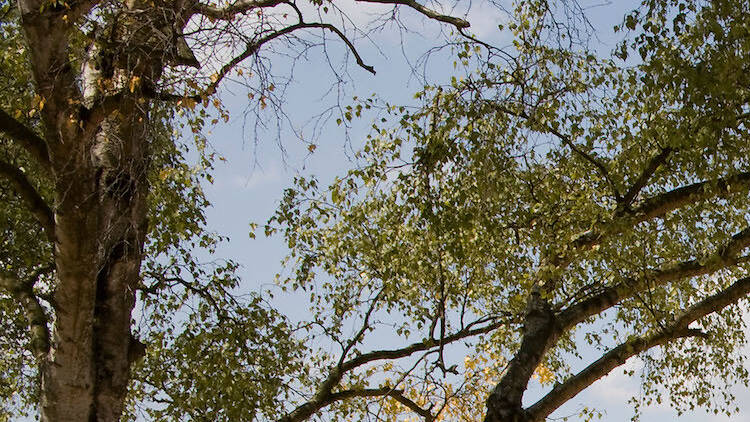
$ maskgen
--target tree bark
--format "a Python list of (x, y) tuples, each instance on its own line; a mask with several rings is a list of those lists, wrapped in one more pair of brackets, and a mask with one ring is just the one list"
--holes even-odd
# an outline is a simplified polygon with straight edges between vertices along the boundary
[(554, 312), (540, 292), (536, 290), (529, 297), (524, 325), (524, 331), (522, 341), (518, 351), (509, 363), (506, 372), (490, 394), (487, 400), (487, 413), (483, 422), (531, 422), (530, 416), (522, 406), (522, 398), (535, 369), (540, 363), (549, 347), (555, 343), (559, 337), (560, 331)]
[[(51, 5), (32, 0), (19, 0), (18, 5), (30, 52), (30, 59), (37, 95), (45, 102), (39, 108), (55, 194), (53, 209), (54, 221), (48, 225), (54, 242), (56, 279), (52, 303), (54, 314), (49, 351), (39, 357), (41, 384), (41, 420), (47, 422), (118, 421), (122, 414), (134, 351), (143, 349), (130, 335), (131, 316), (147, 230), (148, 119), (149, 102), (138, 99), (131, 87), (132, 96), (122, 96), (111, 109), (101, 107), (109, 94), (128, 92), (128, 78), (139, 74), (143, 80), (155, 81), (163, 68), (159, 61), (145, 57), (130, 57), (136, 65), (116, 76), (84, 71), (80, 73), (80, 84), (68, 56), (68, 27), (63, 15), (84, 12), (86, 4), (76, 1), (58, 11)], [(88, 70), (96, 68), (88, 62)]]

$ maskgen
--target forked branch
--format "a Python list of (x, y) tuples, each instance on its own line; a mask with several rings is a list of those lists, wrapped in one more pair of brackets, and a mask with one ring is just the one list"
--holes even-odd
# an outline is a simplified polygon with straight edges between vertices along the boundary
[[(305, 420), (327, 406), (346, 397), (334, 391), (346, 373), (369, 363), (382, 360), (393, 360), (413, 355), (417, 353), (430, 350), (440, 346), (441, 340), (432, 338), (426, 338), (421, 342), (415, 343), (399, 349), (379, 350), (366, 353), (331, 367), (327, 376), (320, 384), (314, 396), (280, 419), (279, 422), (295, 422)], [(443, 346), (448, 344), (481, 334), (486, 334), (506, 324), (506, 322), (495, 321), (478, 328), (466, 328), (442, 339)], [(404, 401), (405, 397), (399, 398), (390, 393), (388, 395), (408, 406)], [(425, 418), (425, 413), (416, 412)]]
[(386, 4), (399, 5), (405, 5), (417, 11), (427, 17), (431, 19), (450, 24), (459, 29), (469, 28), (470, 24), (469, 22), (463, 19), (447, 15), (442, 14), (426, 7), (420, 3), (413, 0), (356, 0), (357, 2)]
[(704, 333), (698, 330), (688, 328), (689, 324), (712, 313), (717, 312), (747, 296), (750, 292), (750, 276), (737, 281), (725, 289), (693, 305), (662, 329), (654, 334), (633, 338), (608, 351), (603, 356), (580, 372), (556, 386), (546, 395), (536, 403), (527, 409), (527, 413), (532, 421), (541, 421), (573, 397), (616, 368), (624, 364), (627, 359), (652, 348), (684, 337), (704, 337)]

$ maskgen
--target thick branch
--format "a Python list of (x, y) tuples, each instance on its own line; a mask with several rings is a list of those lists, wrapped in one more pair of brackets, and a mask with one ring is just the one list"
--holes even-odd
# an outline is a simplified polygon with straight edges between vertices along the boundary
[(26, 204), (28, 209), (40, 224), (45, 231), (47, 237), (50, 241), (54, 240), (55, 234), (55, 226), (53, 213), (46, 202), (36, 190), (23, 172), (14, 166), (0, 160), (0, 175), (7, 180), (16, 192)]
[(533, 421), (541, 421), (562, 405), (593, 383), (624, 363), (627, 359), (653, 347), (684, 337), (704, 335), (698, 330), (692, 330), (688, 328), (689, 324), (709, 314), (719, 311), (745, 297), (750, 293), (750, 276), (737, 281), (727, 288), (693, 305), (666, 327), (653, 335), (634, 338), (614, 348), (583, 370), (556, 387), (536, 403), (526, 410)]
[(194, 12), (213, 19), (230, 20), (237, 15), (259, 8), (272, 7), (287, 1), (285, 0), (261, 0), (257, 1), (239, 0), (223, 7), (218, 7), (204, 4), (199, 2), (194, 5)]
[(603, 241), (605, 237), (620, 233), (642, 222), (665, 215), (684, 206), (707, 200), (711, 198), (738, 193), (745, 191), (750, 187), (750, 172), (745, 172), (717, 179), (699, 182), (653, 196), (642, 201), (638, 207), (628, 212), (622, 210), (617, 213), (614, 220), (603, 222), (597, 227), (582, 234), (571, 242), (571, 249), (587, 249), (599, 244)]
[(4, 288), (24, 309), (29, 325), (32, 351), (37, 359), (42, 360), (50, 350), (50, 336), (48, 326), (49, 319), (44, 309), (35, 295), (33, 291), (33, 284), (35, 280), (22, 281), (16, 277), (3, 271), (0, 275), (0, 287)]
[(413, 0), (356, 0), (357, 2), (374, 3), (384, 4), (403, 5), (410, 7), (431, 19), (450, 24), (460, 29), (468, 28), (471, 24), (463, 19), (438, 13)]
[(747, 257), (738, 258), (737, 254), (750, 245), (750, 227), (732, 236), (731, 240), (714, 252), (700, 260), (690, 260), (670, 265), (658, 270), (654, 270), (638, 279), (629, 279), (606, 288), (599, 293), (583, 301), (568, 308), (561, 313), (559, 318), (561, 326), (565, 328), (571, 327), (594, 315), (598, 314), (651, 285), (658, 285), (685, 278), (709, 274), (745, 261)]
[(99, 129), (103, 121), (112, 115), (115, 111), (120, 110), (124, 107), (124, 102), (127, 98), (127, 94), (123, 89), (122, 91), (98, 98), (88, 109), (83, 109), (82, 118), (85, 125), (84, 130), (86, 136), (91, 136)]
[(44, 170), (50, 170), (50, 159), (46, 144), (44, 140), (30, 129), (16, 120), (4, 111), (0, 109), (0, 131), (14, 141), (19, 143), (40, 165)]

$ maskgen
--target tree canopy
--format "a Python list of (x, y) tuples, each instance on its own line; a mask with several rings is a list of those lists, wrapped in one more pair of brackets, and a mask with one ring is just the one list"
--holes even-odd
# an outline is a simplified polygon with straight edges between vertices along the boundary
[[(314, 179), (302, 178), (287, 194), (270, 228), (282, 228), (298, 270), (285, 283), (310, 292), (321, 333), (342, 344), (325, 378), (344, 371), (352, 379), (331, 390), (324, 382), (318, 391), (334, 396), (359, 384), (360, 393), (388, 390), (391, 401), (361, 401), (361, 414), (395, 417), (394, 409), (432, 420), (541, 421), (590, 385), (637, 355), (646, 365), (638, 407), (668, 399), (679, 414), (699, 408), (731, 414), (738, 408), (729, 386), (749, 382), (743, 352), (746, 336), (743, 308), (750, 289), (748, 275), (748, 152), (747, 5), (743, 2), (646, 1), (622, 19), (617, 48), (601, 53), (583, 33), (575, 34), (550, 2), (519, 2), (508, 28), (514, 35), (512, 48), (476, 52), (468, 45), (458, 59), (480, 54), (478, 70), (448, 86), (430, 87), (418, 95), (426, 100), (421, 110), (387, 108), (396, 128), (376, 126), (360, 157), (362, 165), (323, 188)], [(399, 351), (359, 351), (365, 337), (382, 330), (416, 343)], [(522, 401), (533, 376), (548, 387), (536, 402)], [(344, 341), (352, 323), (359, 337)], [(579, 416), (584, 420), (598, 413), (587, 408)], [(351, 364), (365, 360), (379, 369)], [(395, 364), (390, 359), (407, 355), (411, 358)]]
[[(285, 320), (257, 295), (236, 294), (235, 263), (201, 264), (194, 254), (201, 247), (211, 252), (220, 238), (204, 226), (207, 201), (200, 184), (211, 180), (211, 169), (218, 157), (207, 145), (203, 126), (229, 117), (217, 90), (227, 77), (244, 84), (251, 110), (278, 109), (279, 97), (269, 55), (299, 56), (337, 39), (352, 62), (372, 73), (353, 44), (367, 29), (356, 27), (334, 3), (314, 1), (183, 1), (13, 0), (0, 3), (0, 78), (5, 94), (0, 101), (0, 208), (3, 236), (0, 245), (1, 370), (2, 418), (38, 413), (42, 421), (114, 421), (132, 416), (146, 406), (149, 419), (206, 418), (245, 420), (275, 412), (289, 375), (300, 368), (298, 343)], [(439, 13), (415, 1), (368, 1), (392, 6), (391, 21), (400, 6), (459, 31), (469, 26), (463, 19)], [(195, 397), (196, 392), (216, 385), (217, 380), (239, 383), (216, 397)], [(137, 327), (132, 316), (136, 303), (146, 325)], [(194, 138), (180, 136), (183, 131), (196, 134)], [(196, 376), (196, 368), (202, 368), (205, 377)]]
[[(362, 0), (406, 7), (458, 30), (456, 66), (467, 71), (447, 85), (429, 85), (415, 95), (421, 107), (395, 106), (372, 99), (354, 101), (340, 122), (376, 111), (379, 118), (350, 171), (326, 185), (312, 176), (298, 177), (264, 230), (284, 237), (290, 251), (288, 276), (278, 276), (279, 287), (309, 297), (309, 318), (297, 323), (274, 308), (268, 295), (245, 292), (233, 262), (202, 264), (194, 255), (199, 248), (211, 251), (222, 238), (205, 226), (206, 199), (202, 189), (216, 159), (200, 130), (214, 116), (227, 116), (216, 89), (230, 74), (246, 78), (251, 103), (260, 110), (276, 103), (265, 50), (305, 51), (318, 41), (300, 31), (326, 31), (340, 40), (358, 66), (371, 71), (343, 27), (310, 17), (341, 11), (334, 2), (239, 1), (216, 4), (189, 2), (20, 1), (2, 4), (0, 79), (7, 94), (0, 101), (0, 213), (4, 237), (0, 243), (0, 370), (1, 419), (38, 411), (44, 421), (114, 420), (309, 420), (542, 421), (583, 390), (637, 355), (646, 365), (636, 409), (667, 397), (679, 413), (699, 408), (732, 414), (737, 408), (729, 386), (749, 382), (742, 355), (745, 342), (744, 305), (749, 292), (748, 153), (750, 5), (739, 1), (644, 0), (622, 19), (615, 49), (602, 48), (588, 21), (585, 4), (536, 0), (507, 5), (509, 46), (492, 46), (467, 35), (468, 22), (412, 1)], [(533, 377), (547, 389), (533, 404), (523, 397)], [(180, 138), (181, 123), (196, 134), (195, 139)], [(595, 408), (581, 410), (580, 420), (596, 416)], [(133, 326), (134, 307), (146, 323)]]

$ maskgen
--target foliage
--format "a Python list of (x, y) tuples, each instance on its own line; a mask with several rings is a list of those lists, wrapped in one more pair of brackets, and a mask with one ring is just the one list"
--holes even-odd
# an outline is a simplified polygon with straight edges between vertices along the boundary
[[(204, 259), (223, 238), (206, 228), (204, 210), (209, 205), (201, 186), (212, 181), (213, 164), (222, 158), (213, 151), (202, 133), (206, 126), (230, 119), (219, 95), (222, 81), (230, 79), (247, 90), (250, 111), (263, 126), (263, 110), (270, 109), (279, 120), (286, 118), (280, 106), (287, 81), (271, 70), (271, 57), (291, 56), (292, 67), (314, 46), (334, 47), (331, 38), (340, 41), (341, 54), (372, 74), (353, 43), (367, 28), (354, 26), (339, 7), (329, 2), (237, 1), (203, 3), (198, 1), (21, 0), (0, 2), (0, 82), (5, 94), (0, 101), (0, 311), (3, 330), (0, 334), (1, 420), (38, 411), (41, 421), (120, 420), (129, 389), (126, 418), (146, 414), (151, 419), (206, 418), (240, 420), (273, 415), (298, 384), (290, 381), (304, 370), (301, 359), (304, 348), (285, 317), (271, 308), (258, 294), (240, 294), (235, 263)], [(463, 19), (444, 15), (416, 2), (376, 1), (394, 9), (403, 4), (422, 16), (451, 25), (459, 31), (469, 26)], [(221, 395), (209, 395), (218, 381), (226, 387)]]
[[(507, 27), (514, 33), (513, 50), (489, 50), (474, 74), (444, 87), (430, 87), (416, 96), (425, 102), (418, 111), (386, 105), (387, 117), (398, 122), (395, 131), (377, 125), (359, 157), (361, 165), (322, 189), (315, 179), (301, 178), (287, 194), (269, 230), (283, 229), (297, 271), (281, 284), (310, 292), (313, 313), (324, 334), (337, 343), (353, 325), (362, 324), (352, 352), (342, 346), (341, 361), (364, 354), (365, 335), (392, 331), (395, 343), (424, 338), (441, 343), (471, 320), (503, 322), (487, 336), (474, 339), (466, 362), (438, 346), (424, 352), (422, 367), (406, 363), (393, 375), (362, 373), (376, 388), (403, 389), (413, 402), (412, 413), (428, 418), (459, 418), (449, 410), (457, 400), (455, 385), (470, 390), (481, 385), (481, 398), (497, 383), (486, 420), (541, 420), (582, 390), (636, 354), (644, 361), (643, 396), (634, 399), (637, 407), (668, 400), (679, 413), (699, 408), (730, 414), (738, 410), (729, 386), (749, 383), (742, 353), (746, 340), (742, 309), (747, 293), (748, 202), (748, 73), (744, 71), (748, 45), (745, 2), (647, 2), (623, 19), (621, 41), (611, 57), (598, 53), (584, 40), (564, 31), (548, 2), (518, 2), (515, 18)], [(533, 373), (543, 384), (555, 383), (541, 400), (523, 409), (519, 403)], [(404, 409), (393, 401), (363, 400), (368, 412), (386, 419)], [(486, 369), (498, 374), (494, 381), (474, 379), (475, 358), (490, 354)], [(581, 370), (576, 357), (594, 355), (602, 358)], [(468, 416), (484, 405), (481, 400), (460, 405)], [(469, 44), (458, 56), (467, 64), (476, 55)], [(586, 409), (581, 418), (597, 415)]]
[[(741, 355), (746, 338), (742, 307), (748, 294), (748, 137), (748, 4), (735, 1), (645, 0), (616, 28), (620, 42), (611, 55), (595, 49), (585, 9), (574, 2), (525, 1), (516, 3), (505, 26), (513, 41), (505, 50), (475, 42), (458, 43), (456, 64), (468, 69), (466, 77), (416, 93), (420, 108), (399, 107), (366, 98), (343, 110), (339, 125), (378, 109), (380, 113), (353, 169), (324, 188), (315, 177), (299, 176), (264, 230), (282, 235), (290, 250), (290, 273), (277, 278), (282, 290), (310, 299), (310, 319), (293, 323), (257, 293), (242, 294), (234, 261), (200, 262), (224, 238), (205, 227), (206, 198), (202, 190), (218, 157), (201, 134), (204, 126), (229, 117), (217, 94), (224, 78), (243, 77), (255, 110), (278, 107), (279, 94), (264, 56), (266, 51), (304, 53), (317, 42), (303, 31), (317, 30), (336, 35), (359, 66), (371, 72), (344, 31), (321, 17), (342, 12), (333, 2), (223, 2), (217, 5), (194, 2), (45, 2), (30, 10), (25, 0), (0, 5), (0, 84), (7, 93), (0, 101), (0, 265), (0, 318), (1, 420), (26, 412), (77, 380), (54, 378), (69, 370), (54, 359), (80, 359), (96, 384), (89, 407), (120, 417), (124, 394), (95, 398), (117, 378), (130, 388), (124, 418), (164, 420), (406, 420), (542, 421), (575, 395), (635, 355), (644, 362), (643, 395), (636, 407), (668, 398), (679, 413), (700, 408), (730, 414), (735, 410), (729, 385), (750, 380)], [(463, 31), (469, 24), (412, 1), (371, 1), (407, 7)], [(61, 23), (53, 29), (66, 36), (60, 52), (34, 19)], [(522, 398), (532, 378), (546, 388), (543, 398), (524, 408)], [(82, 327), (89, 348), (68, 340)], [(84, 315), (70, 329), (63, 309)], [(113, 336), (108, 323), (124, 325), (129, 336)], [(576, 359), (595, 354), (600, 357), (581, 370)], [(42, 418), (54, 418), (53, 403), (42, 410)], [(598, 413), (586, 408), (579, 417), (589, 419)], [(111, 309), (112, 298), (130, 299)]]

